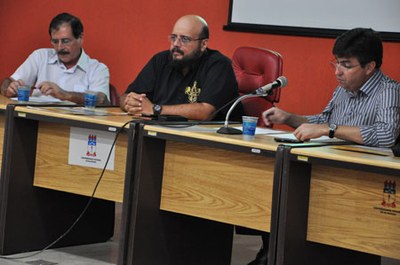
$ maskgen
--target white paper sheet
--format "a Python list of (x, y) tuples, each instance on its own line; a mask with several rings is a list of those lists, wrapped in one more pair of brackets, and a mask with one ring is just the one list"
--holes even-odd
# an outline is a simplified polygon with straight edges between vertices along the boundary
[[(104, 168), (107, 158), (110, 152), (111, 147), (115, 137), (115, 133), (111, 132), (90, 129), (71, 127), (70, 131), (69, 154), (68, 164), (75, 165), (97, 168)], [(111, 153), (106, 169), (114, 170), (115, 150), (116, 147), (114, 147)]]
[[(342, 143), (346, 142), (346, 141), (336, 138), (330, 138), (326, 136), (320, 136), (322, 137), (311, 139), (308, 142), (328, 143)], [(269, 134), (277, 138), (284, 139), (297, 140), (297, 138), (292, 134), (294, 133), (281, 133), (279, 134), (273, 135), (275, 134)]]

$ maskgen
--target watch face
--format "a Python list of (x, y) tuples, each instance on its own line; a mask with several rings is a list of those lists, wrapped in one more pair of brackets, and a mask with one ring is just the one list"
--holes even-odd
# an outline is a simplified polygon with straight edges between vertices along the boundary
[(330, 124), (329, 127), (330, 130), (336, 130), (337, 126), (336, 124)]
[(153, 111), (154, 115), (160, 115), (162, 110), (162, 106), (157, 104), (153, 106)]

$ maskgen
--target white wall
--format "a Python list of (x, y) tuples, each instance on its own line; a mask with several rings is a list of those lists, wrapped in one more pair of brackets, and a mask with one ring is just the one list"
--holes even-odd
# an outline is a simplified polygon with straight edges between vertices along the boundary
[(356, 27), (365, 27), (372, 28), (377, 31), (386, 32), (400, 33), (400, 0), (232, 0), (232, 12), (231, 23), (238, 23), (268, 25), (298, 27), (347, 30)]

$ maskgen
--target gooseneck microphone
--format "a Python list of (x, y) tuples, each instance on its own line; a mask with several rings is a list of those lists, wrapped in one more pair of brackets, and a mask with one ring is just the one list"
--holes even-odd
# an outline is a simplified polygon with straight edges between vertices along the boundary
[(266, 93), (270, 94), (270, 91), (276, 88), (282, 87), (282, 88), (286, 86), (288, 81), (286, 77), (282, 76), (280, 76), (273, 82), (259, 88), (255, 90), (255, 91), (251, 94), (264, 96)]
[(273, 82), (261, 87), (257, 89), (253, 92), (240, 96), (232, 105), (228, 111), (226, 117), (224, 124), (224, 126), (217, 130), (217, 133), (224, 134), (242, 134), (241, 130), (235, 128), (229, 127), (228, 122), (229, 124), (229, 118), (231, 113), (238, 103), (242, 101), (244, 99), (252, 97), (262, 97), (270, 95), (272, 93), (273, 89), (281, 87), (282, 88), (286, 86), (288, 82), (287, 78), (283, 76), (280, 76)]

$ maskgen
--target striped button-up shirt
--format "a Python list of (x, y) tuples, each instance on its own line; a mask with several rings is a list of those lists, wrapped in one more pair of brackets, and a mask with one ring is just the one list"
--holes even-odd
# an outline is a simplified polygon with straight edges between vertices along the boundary
[(393, 146), (400, 132), (400, 84), (386, 76), (379, 70), (365, 83), (357, 93), (349, 91), (339, 86), (335, 90), (332, 98), (322, 113), (314, 116), (307, 116), (309, 123), (324, 123), (359, 127), (361, 135), (365, 145), (383, 147), (389, 147)]

